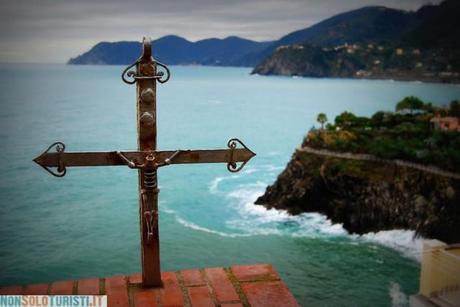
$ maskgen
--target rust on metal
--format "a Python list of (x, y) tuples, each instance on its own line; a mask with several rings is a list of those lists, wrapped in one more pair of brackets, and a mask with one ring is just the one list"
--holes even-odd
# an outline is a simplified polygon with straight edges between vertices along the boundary
[(142, 54), (136, 62), (128, 66), (122, 73), (122, 80), (128, 84), (136, 84), (137, 105), (138, 151), (82, 152), (65, 152), (65, 145), (61, 142), (53, 143), (41, 154), (33, 160), (53, 176), (62, 177), (67, 174), (67, 167), (100, 166), (124, 166), (138, 170), (139, 202), (139, 212), (141, 247), (142, 279), (144, 286), (161, 286), (158, 219), (158, 187), (157, 168), (175, 164), (200, 163), (226, 163), (229, 172), (239, 172), (255, 154), (243, 142), (236, 138), (229, 139), (226, 149), (188, 150), (160, 151), (156, 149), (157, 130), (156, 115), (156, 82), (163, 83), (169, 81), (170, 73), (168, 67), (152, 58), (152, 50), (150, 38), (144, 38), (142, 45)]
[(122, 152), (118, 151), (110, 152), (64, 152), (60, 153), (54, 152), (50, 152), (44, 153), (34, 159), (34, 162), (45, 168), (58, 167), (60, 162), (64, 167), (103, 166), (118, 166), (125, 165), (129, 166), (129, 162), (134, 162), (133, 168), (137, 168), (138, 165), (142, 164), (148, 154), (152, 153), (157, 161), (163, 161), (170, 158), (170, 162), (166, 165), (197, 163), (229, 163), (233, 151), (233, 162), (238, 163), (242, 163), (251, 159), (255, 154), (247, 148), (237, 148), (232, 151), (228, 149), (200, 150), (180, 150), (176, 156), (172, 159), (170, 157), (177, 151), (138, 151)]

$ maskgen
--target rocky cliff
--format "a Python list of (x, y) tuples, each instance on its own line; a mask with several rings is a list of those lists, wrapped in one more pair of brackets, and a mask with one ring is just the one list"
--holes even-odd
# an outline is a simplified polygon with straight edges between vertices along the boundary
[(448, 242), (460, 242), (460, 180), (440, 176), (407, 167), (370, 161), (359, 161), (323, 156), (297, 150), (285, 169), (278, 177), (275, 183), (267, 188), (265, 194), (255, 202), (268, 208), (284, 209), (293, 214), (299, 214), (303, 212), (319, 212), (325, 214), (335, 223), (343, 223), (344, 228), (353, 233), (363, 233), (394, 229), (411, 229), (426, 238), (435, 238)]

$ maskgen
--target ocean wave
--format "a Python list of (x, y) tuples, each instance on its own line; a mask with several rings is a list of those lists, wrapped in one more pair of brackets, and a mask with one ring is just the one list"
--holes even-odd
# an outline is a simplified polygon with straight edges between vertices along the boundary
[(248, 168), (244, 169), (242, 173), (245, 174), (251, 174), (259, 171), (260, 170), (254, 167), (246, 167)]
[(242, 175), (233, 175), (229, 176), (219, 176), (213, 179), (209, 185), (209, 192), (213, 194), (217, 194), (219, 191), (219, 185), (222, 181), (227, 180), (236, 179), (240, 177)]
[(264, 165), (260, 167), (267, 171), (275, 171), (284, 170), (285, 168), (285, 166), (279, 166), (268, 164), (269, 165)]
[(402, 291), (400, 286), (398, 283), (392, 282), (391, 281), (389, 288), (389, 294), (391, 301), (392, 307), (400, 307), (407, 306), (408, 304), (408, 296)]
[(294, 237), (330, 237), (345, 236), (353, 240), (361, 240), (385, 246), (400, 252), (405, 257), (420, 261), (423, 238), (415, 238), (415, 232), (411, 230), (393, 230), (383, 231), (361, 235), (351, 235), (344, 229), (342, 224), (335, 224), (324, 215), (317, 213), (305, 213), (294, 216), (290, 215), (287, 211), (283, 210), (268, 209), (263, 206), (253, 204), (257, 198), (263, 194), (261, 187), (267, 186), (262, 182), (258, 182), (250, 186), (246, 186), (233, 191), (227, 196), (237, 199), (237, 208), (241, 217), (240, 219), (226, 221), (229, 227), (241, 230), (260, 232), (261, 229), (275, 228), (278, 234), (290, 235)]
[(221, 181), (225, 179), (225, 177), (216, 177), (209, 185), (209, 192), (213, 194), (216, 194), (218, 191), (218, 186)]
[[(244, 237), (259, 235), (285, 235), (293, 237), (318, 238), (326, 239), (340, 237), (349, 238), (349, 244), (360, 244), (364, 242), (376, 244), (388, 247), (399, 252), (405, 257), (415, 260), (420, 260), (423, 238), (414, 238), (414, 231), (408, 230), (395, 230), (383, 231), (361, 235), (350, 234), (344, 229), (342, 224), (334, 223), (324, 215), (319, 213), (303, 213), (295, 216), (291, 215), (285, 210), (268, 209), (263, 206), (254, 204), (257, 198), (263, 194), (267, 183), (262, 181), (257, 181), (250, 184), (240, 185), (226, 195), (232, 208), (236, 209), (237, 216), (229, 219), (224, 223), (229, 232), (216, 230), (199, 225), (184, 219), (172, 210), (162, 209), (166, 212), (174, 214), (178, 223), (188, 228), (229, 238)], [(218, 192), (219, 184), (224, 180), (235, 178), (231, 177), (217, 177), (209, 184), (209, 191), (214, 194)]]
[(160, 211), (168, 214), (174, 214), (177, 213), (173, 210), (169, 208), (162, 206), (160, 207)]
[(266, 186), (266, 183), (259, 181), (255, 183), (235, 190), (228, 194), (228, 197), (236, 199), (236, 208), (239, 214), (239, 218), (227, 221), (227, 226), (242, 231), (256, 232), (256, 233), (272, 231), (277, 234), (287, 234), (296, 237), (340, 236), (348, 234), (340, 224), (334, 224), (323, 215), (316, 213), (305, 213), (295, 216), (291, 215), (285, 210), (268, 209), (263, 206), (254, 204), (257, 198), (263, 194), (263, 190)]
[(423, 237), (415, 237), (415, 231), (409, 230), (398, 229), (396, 230), (381, 231), (374, 233), (368, 233), (357, 237), (364, 240), (380, 244), (398, 251), (406, 257), (419, 261), (422, 253)]
[(206, 227), (200, 226), (192, 222), (188, 221), (185, 220), (180, 217), (176, 216), (176, 221), (185, 227), (199, 231), (200, 231), (217, 235), (224, 237), (234, 238), (239, 237), (247, 237), (257, 235), (277, 235), (281, 234), (278, 231), (274, 230), (261, 230), (257, 232), (239, 233), (231, 233), (220, 231), (214, 230)]
[(176, 221), (182, 225), (187, 228), (193, 229), (195, 230), (209, 233), (214, 234), (225, 237), (232, 237), (230, 238), (245, 236), (250, 236), (248, 235), (242, 234), (228, 233), (215, 230), (200, 226), (196, 224), (189, 221), (187, 221), (177, 216), (176, 217)]

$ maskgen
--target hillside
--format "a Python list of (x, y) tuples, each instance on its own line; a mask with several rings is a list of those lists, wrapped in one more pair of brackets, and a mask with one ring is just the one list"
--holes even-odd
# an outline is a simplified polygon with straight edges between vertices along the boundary
[(422, 50), (418, 48), (408, 47), (404, 48), (390, 44), (362, 44), (344, 45), (333, 48), (320, 48), (305, 44), (278, 47), (276, 51), (254, 68), (253, 73), (264, 75), (278, 75), (312, 77), (355, 78), (378, 79), (411, 80), (454, 83), (460, 83), (460, 49), (453, 50), (439, 49)]
[(331, 47), (339, 45), (368, 42), (380, 43), (400, 41), (406, 33), (413, 31), (422, 23), (424, 19), (430, 16), (432, 9), (428, 8), (424, 9), (425, 14), (421, 14), (379, 6), (369, 6), (343, 13), (333, 16), (310, 27), (292, 32), (282, 37), (260, 53), (251, 56), (257, 58), (261, 62), (272, 54), (278, 47), (295, 44), (307, 44), (319, 47)]
[(409, 44), (429, 49), (436, 48), (447, 48), (460, 49), (460, 42), (457, 37), (460, 37), (460, 1), (454, 0), (446, 0), (438, 6), (427, 5), (418, 10), (417, 13), (418, 18), (424, 21), (414, 29), (403, 35), (402, 39)]
[(254, 68), (253, 73), (268, 75), (292, 75), (314, 77), (347, 77), (430, 81), (445, 82), (460, 82), (460, 44), (457, 39), (460, 35), (460, 1), (448, 0), (437, 6), (432, 5), (424, 6), (414, 13), (380, 7), (369, 7), (338, 15), (309, 28), (289, 34), (272, 45), (277, 47)]
[[(252, 53), (256, 53), (266, 48), (272, 42), (257, 42), (232, 36), (224, 39), (218, 39), (214, 38), (191, 42), (181, 37), (171, 35), (154, 40), (152, 43), (154, 55), (156, 59), (169, 65), (186, 64), (227, 66), (245, 66), (240, 63), (240, 59), (246, 55)], [(131, 63), (137, 59), (140, 47), (140, 42), (101, 42), (96, 45), (87, 52), (69, 60), (67, 64), (87, 64), (110, 65), (123, 65)], [(254, 65), (254, 62), (246, 64)]]

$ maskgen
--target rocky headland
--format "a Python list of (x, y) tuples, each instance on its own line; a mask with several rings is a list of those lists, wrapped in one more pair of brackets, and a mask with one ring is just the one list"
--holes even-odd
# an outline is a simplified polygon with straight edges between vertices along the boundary
[(266, 192), (255, 202), (268, 208), (283, 209), (294, 215), (306, 212), (319, 212), (324, 214), (335, 223), (342, 223), (344, 228), (351, 233), (363, 234), (364, 233), (395, 229), (410, 229), (427, 238), (435, 238), (448, 242), (460, 242), (460, 180), (439, 175), (400, 165), (375, 161), (355, 160), (319, 155), (299, 148), (294, 154), (284, 170), (273, 185), (267, 187)]

